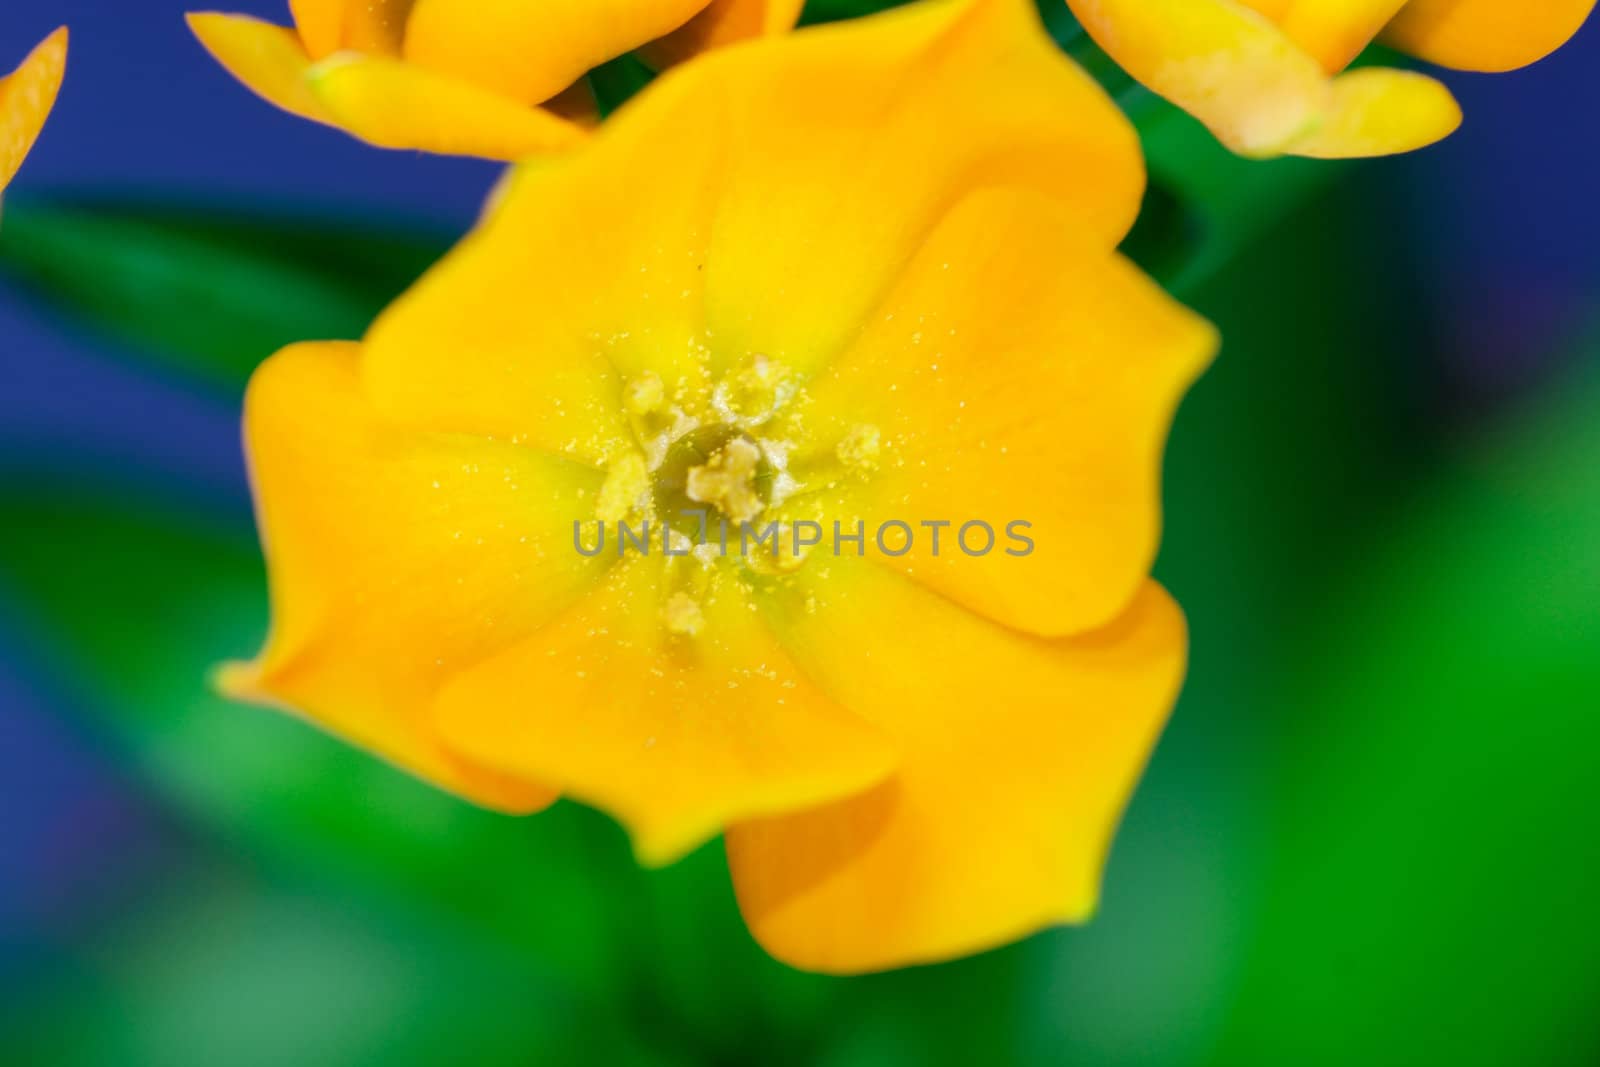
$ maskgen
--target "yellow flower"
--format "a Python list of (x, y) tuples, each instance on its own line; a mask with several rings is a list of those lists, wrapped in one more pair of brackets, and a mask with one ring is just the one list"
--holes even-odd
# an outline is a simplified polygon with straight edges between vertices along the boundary
[(582, 140), (595, 119), (593, 98), (582, 79), (590, 69), (637, 48), (663, 66), (735, 40), (788, 31), (800, 15), (801, 0), (293, 0), (294, 30), (239, 15), (200, 13), (187, 17), (192, 30), (218, 61), (259, 96), (291, 113), (340, 128), (373, 145), (510, 161), (569, 147)]
[(1386, 155), (1421, 148), (1450, 134), (1461, 122), (1460, 108), (1444, 85), (1416, 72), (1374, 67), (1340, 73), (1375, 39), (1442, 66), (1471, 71), (1507, 71), (1535, 62), (1567, 42), (1592, 10), (1596, 0), (1298, 0), (1066, 0), (1099, 45), (1145, 85), (1197, 117), (1234, 151), (1251, 156), (1289, 154), (1328, 158)]
[[(1052, 47), (1029, 0), (946, 0), (720, 52), (668, 73), (575, 153), (518, 172), (484, 226), (380, 319), (362, 343), (293, 346), (258, 370), (246, 402), (247, 438), (271, 580), (274, 626), (260, 658), (222, 673), (232, 695), (290, 708), (459, 794), (510, 812), (533, 811), (561, 794), (604, 808), (627, 825), (641, 861), (664, 864), (723, 830), (741, 905), (754, 935), (779, 958), (810, 969), (849, 973), (953, 956), (1090, 914), (1110, 836), (1180, 685), (1187, 643), (1181, 612), (1147, 576), (1157, 541), (1160, 458), (1174, 405), (1214, 352), (1215, 334), (1115, 252), (1139, 207), (1144, 177), (1135, 133), (1095, 84)], [(719, 553), (718, 520), (742, 520), (772, 544)], [(619, 521), (654, 528), (649, 554), (614, 542)]]
[(37, 46), (13, 73), (0, 79), (0, 194), (8, 186), (35, 142), (55, 102), (64, 75), (68, 43), (68, 31), (64, 26)]

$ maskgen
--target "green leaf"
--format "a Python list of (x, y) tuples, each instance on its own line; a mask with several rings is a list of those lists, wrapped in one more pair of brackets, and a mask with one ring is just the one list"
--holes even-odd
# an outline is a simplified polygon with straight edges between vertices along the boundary
[(358, 339), (381, 309), (413, 282), (447, 248), (448, 240), (428, 235), (397, 235), (327, 223), (188, 211), (150, 206), (79, 202), (40, 203), (8, 200), (0, 233), (0, 273), (22, 281), (68, 315), (171, 366), (233, 393), (259, 362), (283, 346), (297, 341)]

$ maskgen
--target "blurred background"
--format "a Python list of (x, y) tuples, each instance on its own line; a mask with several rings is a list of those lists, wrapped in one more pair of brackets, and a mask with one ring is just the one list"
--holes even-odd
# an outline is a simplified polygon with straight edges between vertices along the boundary
[[(1166, 107), (1114, 84), (1145, 132), (1157, 186), (1128, 250), (1224, 330), (1225, 352), (1183, 407), (1170, 449), (1162, 576), (1188, 610), (1195, 644), (1189, 684), (1118, 839), (1096, 921), (952, 964), (849, 980), (802, 976), (766, 959), (742, 930), (716, 843), (666, 871), (640, 872), (610, 821), (570, 804), (528, 821), (490, 816), (428, 789), (288, 718), (224, 703), (206, 689), (211, 664), (254, 651), (265, 629), (265, 596), (236, 425), (247, 373), (282, 342), (353, 336), (471, 221), (497, 170), (483, 164), (378, 152), (270, 109), (233, 84), (188, 37), (177, 0), (9, 0), (0, 11), (0, 66), (8, 67), (60, 22), (73, 26), (70, 73), (56, 114), (7, 198), (0, 236), (0, 1062), (166, 1065), (560, 1064), (1097, 1065), (1593, 1064), (1600, 1061), (1600, 806), (1600, 138), (1600, 24), (1539, 67), (1506, 76), (1448, 76), (1468, 115), (1457, 137), (1417, 156), (1351, 165), (1234, 161)], [(280, 0), (234, 0), (228, 8), (283, 19)], [(811, 6), (813, 20), (876, 6), (836, 0)], [(1045, 0), (1053, 30), (1073, 42), (1064, 6)]]

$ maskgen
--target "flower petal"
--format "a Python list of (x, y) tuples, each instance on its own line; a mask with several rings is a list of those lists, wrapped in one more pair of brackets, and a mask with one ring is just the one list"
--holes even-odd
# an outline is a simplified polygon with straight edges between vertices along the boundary
[(1322, 124), (1285, 148), (1291, 154), (1321, 158), (1349, 158), (1383, 156), (1411, 151), (1435, 143), (1459, 128), (1463, 113), (1449, 90), (1441, 83), (1420, 73), (1376, 67), (1355, 70), (1335, 78), (1333, 101)]
[(587, 561), (571, 549), (569, 515), (598, 487), (599, 476), (586, 468), (498, 442), (402, 432), (378, 420), (359, 391), (358, 345), (309, 343), (284, 350), (257, 370), (246, 399), (246, 438), (271, 576), (274, 627), (258, 661), (224, 669), (222, 687), (236, 697), (297, 709), (321, 725), (447, 788), (493, 807), (529, 811), (550, 801), (548, 789), (493, 773), (441, 747), (426, 715), (433, 695), (447, 678), (510, 645), (573, 602), (605, 563)]
[(707, 7), (677, 30), (642, 47), (639, 51), (646, 61), (659, 70), (687, 60), (704, 52), (750, 38), (785, 33), (794, 28), (804, 5), (803, 0), (713, 0)]
[(64, 27), (55, 31), (32, 51), (12, 74), (0, 79), (0, 193), (9, 184), (34, 144), (55, 102), (64, 76), (68, 46), (68, 30)]
[(377, 404), (392, 416), (442, 428), (511, 435), (603, 463), (629, 440), (617, 404), (621, 379), (646, 367), (686, 394), (701, 389), (711, 373), (766, 353), (799, 373), (836, 355), (945, 212), (973, 188), (1006, 185), (1037, 188), (1073, 211), (1081, 229), (1110, 249), (1136, 213), (1142, 190), (1142, 164), (1134, 131), (1099, 89), (1051, 45), (1027, 0), (959, 0), (924, 4), (716, 52), (669, 72), (609, 121), (585, 151), (522, 172), (489, 222), (379, 321), (369, 338), (368, 383)]
[(1008, 942), (1050, 924), (1083, 920), (1094, 908), (1104, 861), (1116, 824), (1171, 707), (1183, 673), (1186, 639), (1181, 612), (1159, 588), (1149, 584), (1120, 619), (1102, 631), (1069, 640), (1043, 641), (996, 627), (870, 562), (832, 560), (825, 581), (802, 570), (796, 582), (767, 598), (779, 637), (825, 690), (892, 734), (904, 749), (899, 772), (870, 793), (808, 811), (732, 826), (726, 842), (742, 912), (755, 937), (777, 958), (811, 971), (854, 973), (940, 960)]
[(346, 13), (351, 0), (289, 0), (291, 15), (304, 49), (313, 60), (320, 60), (344, 47)]
[(831, 359), (874, 306), (940, 217), (972, 189), (1006, 185), (1038, 189), (1075, 211), (1082, 229), (1110, 247), (1121, 239), (1139, 209), (1144, 177), (1137, 136), (1106, 94), (1047, 37), (1031, 0), (960, 0), (918, 4), (718, 52), (670, 74), (714, 85), (727, 106), (721, 122), (732, 145), (720, 179), (723, 183), (706, 269), (706, 311), (715, 362), (733, 366), (759, 353), (801, 372)]
[(1566, 43), (1579, 29), (1595, 7), (1595, 0), (1543, 0), (1539, 3), (1512, 3), (1505, 0), (1411, 0), (1385, 32), (1385, 42), (1443, 67), (1495, 73), (1519, 68), (1540, 60)]
[(320, 60), (340, 50), (348, 50), (391, 55), (399, 54), (414, 0), (290, 0), (290, 8), (296, 28), (308, 54), (315, 60)]
[(662, 122), (630, 123), (619, 113), (581, 153), (517, 170), (485, 223), (378, 320), (368, 337), (364, 376), (375, 404), (389, 416), (421, 426), (502, 436), (601, 465), (634, 446), (620, 400), (626, 377), (649, 369), (670, 385), (695, 391), (703, 382), (704, 318), (699, 298), (720, 139), (701, 98), (684, 99), (692, 84), (668, 80), (648, 93)]
[[(807, 415), (821, 444), (830, 449), (856, 426), (871, 426), (882, 442), (875, 470), (849, 502), (873, 531), (890, 519), (914, 526), (911, 551), (883, 561), (972, 609), (1013, 627), (1054, 635), (1089, 630), (1117, 616), (1147, 577), (1160, 534), (1159, 474), (1166, 434), (1178, 400), (1216, 350), (1216, 332), (1116, 254), (1082, 233), (1071, 215), (1039, 194), (1024, 190), (992, 190), (971, 196), (949, 215), (908, 267), (892, 295), (839, 361), (810, 385)], [(993, 551), (977, 558), (962, 551), (968, 521), (988, 523)], [(1007, 555), (1007, 526), (1022, 521), (1036, 547), (1025, 557)], [(917, 526), (945, 520), (935, 554), (932, 530)], [(982, 551), (986, 534), (974, 527), (970, 547)], [(888, 537), (893, 552), (903, 535)]]
[(312, 91), (307, 80), (312, 61), (300, 39), (294, 31), (249, 16), (212, 13), (192, 13), (186, 16), (190, 29), (216, 60), (245, 86), (270, 103), (295, 115), (334, 126), (337, 122)]
[(582, 127), (542, 108), (524, 106), (465, 81), (456, 80), (400, 60), (382, 56), (346, 52), (336, 54), (313, 67), (307, 76), (312, 92), (339, 126), (359, 138), (376, 146), (511, 161), (571, 147), (587, 137)]
[(494, 0), (416, 0), (405, 43), (406, 59), (525, 104), (537, 104), (555, 95), (592, 68), (676, 29), (705, 7), (708, 0)]
[(1312, 55), (1328, 74), (1341, 72), (1368, 46), (1408, 0), (1240, 0), (1265, 15), (1301, 48)]
[(1317, 61), (1264, 16), (1232, 0), (1068, 0), (1069, 5), (1099, 46), (1141, 83), (1201, 120), (1224, 144), (1244, 156), (1278, 155), (1284, 145), (1313, 128), (1328, 106), (1331, 92), (1326, 73)]
[(643, 863), (669, 863), (735, 819), (804, 807), (860, 791), (883, 778), (893, 766), (893, 752), (882, 735), (830, 701), (805, 678), (753, 615), (747, 595), (729, 570), (717, 570), (693, 601), (695, 636), (675, 636), (662, 624), (669, 599), (663, 560), (637, 557), (613, 570), (603, 589), (525, 643), (454, 681), (440, 694), (435, 717), (439, 730), (464, 757), (548, 783), (614, 814), (629, 827)]
[(416, 0), (345, 0), (346, 8), (342, 47), (349, 50), (397, 56), (401, 53), (410, 15)]

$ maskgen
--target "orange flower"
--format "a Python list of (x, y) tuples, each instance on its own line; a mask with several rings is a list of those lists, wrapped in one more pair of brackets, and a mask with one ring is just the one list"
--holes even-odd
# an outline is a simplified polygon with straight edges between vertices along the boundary
[(234, 76), (266, 100), (294, 114), (337, 127), (376, 146), (509, 160), (573, 146), (593, 122), (594, 100), (580, 80), (592, 68), (640, 47), (661, 66), (742, 38), (786, 32), (799, 16), (802, 0), (302, 0), (291, 0), (294, 30), (238, 15), (190, 14), (188, 23), (204, 45)]
[(7, 187), (34, 144), (55, 102), (64, 75), (68, 45), (68, 30), (63, 26), (35, 48), (12, 74), (0, 79), (0, 194)]
[(1533, 63), (1566, 43), (1593, 9), (1595, 0), (1541, 0), (1535, 3), (1486, 0), (1066, 0), (1094, 39), (1139, 81), (1197, 117), (1234, 151), (1253, 156), (1292, 154), (1327, 158), (1384, 155), (1420, 148), (1450, 134), (1460, 123), (1460, 109), (1445, 86), (1418, 73), (1372, 67), (1341, 73), (1375, 38), (1441, 66), (1474, 71), (1505, 71)]
[[(667, 74), (573, 154), (518, 171), (483, 227), (380, 319), (363, 343), (297, 345), (266, 362), (248, 390), (246, 432), (271, 580), (274, 626), (259, 659), (223, 671), (230, 694), (292, 709), (461, 795), (510, 812), (531, 812), (562, 794), (602, 807), (627, 825), (643, 862), (666, 863), (723, 830), (741, 905), (754, 935), (777, 957), (810, 969), (850, 973), (954, 956), (1090, 914), (1111, 835), (1181, 683), (1187, 642), (1181, 612), (1147, 576), (1158, 539), (1160, 458), (1175, 403), (1213, 354), (1215, 334), (1115, 252), (1139, 207), (1144, 181), (1136, 134), (1103, 93), (1049, 42), (1030, 0), (948, 0), (723, 51)], [(708, 518), (777, 533), (771, 548), (719, 552), (681, 512), (698, 506)], [(591, 551), (601, 527), (652, 525), (651, 549)], [(801, 547), (808, 522), (827, 540)]]

